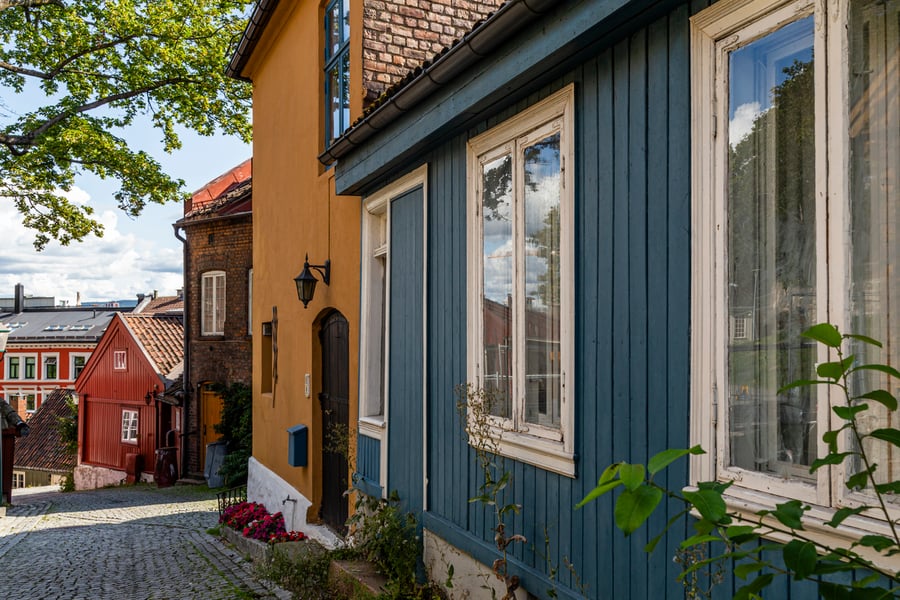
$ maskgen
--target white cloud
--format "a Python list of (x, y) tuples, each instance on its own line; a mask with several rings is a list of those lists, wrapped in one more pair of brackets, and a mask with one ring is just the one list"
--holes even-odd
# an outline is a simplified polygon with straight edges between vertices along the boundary
[(729, 121), (729, 142), (732, 148), (741, 142), (745, 137), (751, 133), (755, 122), (761, 112), (761, 104), (757, 101), (741, 104), (735, 110), (733, 118)]
[[(120, 214), (113, 209), (100, 210), (93, 216), (104, 225), (104, 237), (90, 236), (83, 241), (63, 246), (52, 240), (43, 252), (36, 252), (33, 246), (34, 232), (23, 227), (21, 216), (10, 201), (0, 198), (0, 220), (3, 224), (3, 249), (0, 253), (0, 296), (11, 297), (16, 283), (22, 283), (26, 294), (55, 297), (57, 302), (64, 301), (74, 304), (79, 294), (82, 301), (104, 301), (136, 298), (137, 294), (157, 290), (164, 295), (173, 295), (182, 285), (182, 252), (169, 224), (153, 215), (139, 217), (142, 227), (131, 227), (136, 231), (126, 232), (119, 221)], [(89, 193), (77, 187), (64, 195), (71, 201), (80, 205), (92, 204)]]

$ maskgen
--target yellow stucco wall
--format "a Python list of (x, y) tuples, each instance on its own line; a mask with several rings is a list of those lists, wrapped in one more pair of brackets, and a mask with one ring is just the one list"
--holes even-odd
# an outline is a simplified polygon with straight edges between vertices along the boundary
[[(322, 11), (320, 2), (281, 2), (243, 73), (254, 83), (253, 202), (253, 317), (254, 457), (313, 501), (309, 516), (314, 519), (321, 497), (321, 418), (318, 396), (321, 386), (321, 362), (319, 357), (318, 320), (332, 309), (338, 309), (349, 322), (350, 372), (350, 428), (356, 430), (358, 377), (360, 200), (353, 197), (334, 196), (333, 170), (325, 170), (316, 158), (322, 149), (323, 128)], [(293, 279), (301, 270), (306, 252), (312, 265), (331, 259), (331, 285), (318, 284), (315, 297), (306, 310), (298, 299)], [(272, 394), (262, 392), (264, 381), (262, 323), (272, 319), (273, 307), (277, 307), (277, 381)], [(351, 8), (351, 112), (354, 120), (361, 110), (359, 55), (361, 51), (360, 19), (361, 3), (354, 2)], [(290, 467), (287, 461), (287, 428), (302, 423), (310, 427), (309, 467)], [(312, 383), (309, 398), (304, 395), (304, 376), (309, 373)]]

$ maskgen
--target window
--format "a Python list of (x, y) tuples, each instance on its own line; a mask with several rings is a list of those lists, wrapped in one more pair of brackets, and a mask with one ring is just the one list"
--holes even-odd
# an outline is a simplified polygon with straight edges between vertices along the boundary
[(37, 410), (36, 394), (24, 394), (23, 397), (25, 401), (25, 413), (33, 413)]
[(84, 368), (89, 355), (83, 354), (72, 354), (71, 357), (71, 363), (70, 367), (71, 379), (74, 380), (78, 377)]
[(121, 441), (128, 443), (137, 443), (138, 439), (138, 411), (124, 409), (122, 413)]
[(14, 489), (20, 489), (25, 487), (25, 473), (21, 472), (13, 471), (13, 478), (12, 485)]
[(127, 350), (115, 350), (113, 354), (113, 370), (127, 370)]
[(495, 401), (491, 412), (497, 428), (502, 453), (566, 475), (574, 475), (573, 399), (566, 394), (573, 389), (573, 179), (572, 175), (574, 88), (570, 86), (469, 142), (468, 149), (469, 195), (468, 218), (469, 264), (468, 338), (468, 381), (492, 393)]
[(42, 379), (50, 380), (54, 380), (58, 378), (58, 355), (45, 355), (43, 361), (44, 374)]
[(7, 379), (20, 379), (20, 357), (16, 356), (9, 356), (7, 360)]
[[(812, 323), (831, 321), (842, 330), (880, 338), (886, 345), (877, 355), (867, 348), (851, 348), (858, 358), (897, 365), (900, 330), (897, 319), (900, 279), (893, 275), (900, 266), (900, 170), (900, 114), (896, 90), (900, 52), (900, 5), (872, 0), (844, 0), (832, 3), (794, 2), (745, 2), (724, 0), (693, 18), (693, 147), (697, 153), (693, 171), (693, 207), (692, 422), (694, 440), (716, 453), (695, 459), (693, 477), (736, 481), (730, 494), (767, 493), (772, 503), (786, 496), (830, 508), (850, 505), (863, 497), (830, 482), (846, 479), (844, 464), (809, 474), (809, 465), (826, 451), (821, 440), (835, 398), (828, 389), (796, 388), (780, 394), (776, 391), (793, 380), (813, 378), (816, 363), (829, 360), (825, 350), (799, 336)], [(886, 454), (875, 458), (883, 478), (900, 477), (900, 463)], [(866, 426), (896, 426), (896, 415), (884, 413)], [(874, 371), (864, 389), (884, 388), (889, 383)]]
[(221, 271), (205, 273), (202, 277), (201, 302), (201, 335), (224, 335), (225, 309), (225, 273)]
[(330, 146), (344, 131), (350, 125), (349, 80), (350, 33), (349, 28), (349, 16), (350, 0), (332, 0), (327, 5), (325, 12), (325, 41), (324, 48), (325, 70), (325, 88), (324, 92), (325, 104), (325, 146)]
[(252, 268), (248, 270), (248, 286), (247, 309), (247, 334), (252, 336), (252, 312), (253, 290), (253, 270)]
[(36, 379), (36, 372), (37, 358), (33, 356), (28, 357), (24, 357), (24, 379)]

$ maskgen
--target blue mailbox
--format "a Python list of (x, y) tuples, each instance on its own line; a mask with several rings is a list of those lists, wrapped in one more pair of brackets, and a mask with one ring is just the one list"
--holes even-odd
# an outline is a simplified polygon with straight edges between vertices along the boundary
[(308, 450), (307, 451), (308, 441), (308, 431), (307, 426), (301, 424), (287, 429), (289, 439), (288, 442), (288, 462), (290, 466), (298, 466), (303, 467), (307, 466)]

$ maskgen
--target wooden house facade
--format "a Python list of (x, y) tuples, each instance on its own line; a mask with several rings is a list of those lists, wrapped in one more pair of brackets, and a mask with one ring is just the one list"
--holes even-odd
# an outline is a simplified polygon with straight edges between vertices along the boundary
[[(484, 477), (464, 434), (457, 389), (466, 383), (498, 400), (486, 418), (499, 440), (498, 454), (512, 479), (500, 500), (522, 506), (506, 523), (506, 535), (521, 534), (529, 541), (509, 546), (509, 565), (530, 597), (684, 598), (677, 544), (693, 531), (677, 524), (650, 555), (643, 548), (681, 506), (671, 503), (629, 538), (615, 528), (611, 495), (575, 510), (607, 465), (620, 461), (642, 463), (661, 450), (703, 444), (707, 456), (674, 464), (657, 481), (677, 489), (693, 481), (731, 481), (730, 506), (749, 512), (800, 497), (822, 514), (810, 526), (844, 546), (881, 526), (874, 518), (835, 531), (822, 525), (836, 509), (854, 501), (828, 468), (811, 477), (808, 467), (829, 418), (829, 399), (777, 395), (776, 390), (813, 367), (809, 348), (776, 345), (816, 321), (834, 321), (845, 331), (876, 326), (865, 334), (899, 339), (889, 323), (896, 278), (879, 275), (896, 263), (897, 160), (898, 4), (873, 2), (742, 1), (680, 2), (510, 0), (451, 47), (395, 86), (321, 157), (335, 168), (336, 193), (362, 196), (360, 394), (355, 481), (360, 489), (383, 497), (395, 491), (423, 525), (426, 563), (435, 581), (445, 581), (453, 564), (452, 596), (491, 581), (490, 567), (498, 558), (493, 510), (469, 499), (479, 496)], [(815, 584), (784, 579), (767, 593), (784, 598), (817, 598)], [(728, 573), (712, 597), (729, 597), (746, 582)], [(847, 225), (852, 222), (871, 233), (871, 209), (885, 218), (873, 240)]]
[(149, 481), (153, 478), (158, 449), (173, 448), (179, 453), (182, 439), (181, 388), (183, 361), (183, 327), (180, 315), (131, 314), (115, 316), (75, 386), (79, 404), (78, 422), (78, 465), (75, 470), (76, 489), (91, 489), (125, 481)]

